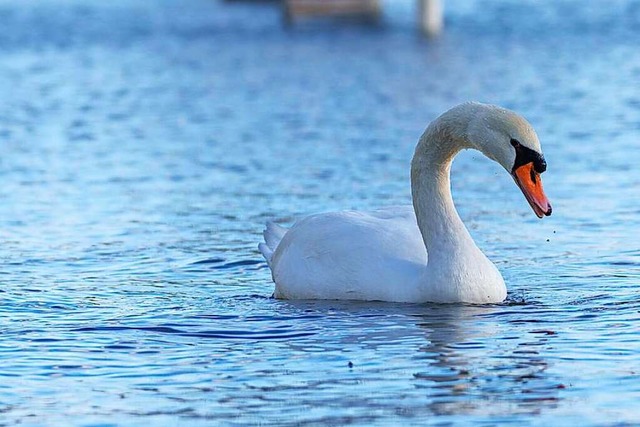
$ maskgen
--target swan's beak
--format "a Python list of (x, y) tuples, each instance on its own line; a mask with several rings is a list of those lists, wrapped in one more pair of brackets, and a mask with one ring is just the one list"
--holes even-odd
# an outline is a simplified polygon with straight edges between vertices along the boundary
[(535, 171), (533, 162), (531, 162), (518, 167), (512, 171), (512, 175), (515, 181), (523, 193), (528, 202), (537, 216), (540, 218), (551, 215), (552, 211), (551, 205), (544, 192), (540, 175), (537, 171)]

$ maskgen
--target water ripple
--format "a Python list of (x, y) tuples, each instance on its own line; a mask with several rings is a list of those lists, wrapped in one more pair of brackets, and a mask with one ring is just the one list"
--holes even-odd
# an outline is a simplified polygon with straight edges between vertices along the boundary
[[(279, 6), (272, 2), (42, 0), (37, 2), (0, 1), (0, 145), (0, 261), (0, 379), (1, 425), (319, 425), (638, 425), (640, 278), (638, 174), (640, 116), (637, 0), (598, 2), (513, 0), (446, 2), (447, 32), (439, 40), (416, 39), (410, 2), (385, 2), (385, 23), (373, 26), (333, 20), (311, 20), (283, 31)], [(507, 302), (490, 306), (274, 300), (270, 271), (256, 248), (265, 222), (276, 218), (284, 226), (309, 213), (339, 209), (367, 209), (410, 202), (408, 169), (416, 141), (427, 122), (452, 105), (471, 99), (497, 103), (521, 111), (537, 128), (549, 166), (544, 177), (555, 215), (538, 222), (504, 170), (472, 151), (461, 153), (451, 168), (456, 205), (475, 240), (502, 272), (510, 290)]]

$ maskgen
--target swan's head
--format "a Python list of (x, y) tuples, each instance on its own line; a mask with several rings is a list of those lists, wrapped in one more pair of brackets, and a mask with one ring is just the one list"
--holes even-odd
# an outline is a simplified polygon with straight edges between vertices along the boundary
[(552, 211), (551, 205), (544, 192), (540, 175), (546, 170), (547, 165), (543, 155), (537, 135), (532, 126), (521, 116), (511, 111), (496, 106), (473, 103), (468, 106), (475, 111), (469, 123), (466, 137), (470, 145), (479, 150), (488, 157), (502, 165), (511, 175), (538, 217), (549, 216)]

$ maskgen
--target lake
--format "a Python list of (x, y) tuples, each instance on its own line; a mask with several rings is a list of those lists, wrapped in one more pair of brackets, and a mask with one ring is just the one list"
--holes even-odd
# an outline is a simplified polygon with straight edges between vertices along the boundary
[[(157, 0), (152, 2), (57, 0), (23, 2), (0, 0), (0, 370), (0, 425), (44, 426), (293, 425), (634, 425), (640, 423), (640, 173), (640, 1), (579, 2), (446, 0), (446, 32), (436, 40), (417, 35), (411, 2), (386, 2), (384, 19), (377, 24), (330, 20), (308, 21), (283, 29), (277, 3)], [(453, 164), (452, 185), (457, 208), (477, 243), (502, 272), (510, 292), (506, 303), (491, 306), (275, 301), (269, 269), (257, 250), (265, 222), (274, 218), (285, 225), (314, 212), (410, 204), (409, 166), (415, 143), (428, 123), (449, 107), (468, 100), (495, 103), (522, 113), (537, 129), (548, 164), (543, 182), (554, 209), (553, 216), (538, 221), (508, 174), (477, 152), (463, 152)]]

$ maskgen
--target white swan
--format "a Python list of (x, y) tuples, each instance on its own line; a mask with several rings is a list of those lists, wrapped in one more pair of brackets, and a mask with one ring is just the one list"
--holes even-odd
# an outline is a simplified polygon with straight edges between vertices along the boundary
[(297, 222), (288, 230), (270, 222), (264, 232), (265, 242), (258, 246), (271, 268), (276, 298), (295, 299), (374, 300), (401, 302), (445, 302), (494, 303), (503, 301), (506, 296), (506, 287), (500, 272), (475, 244), (455, 209), (450, 190), (450, 166), (455, 155), (462, 149), (475, 148), (500, 164), (511, 174), (538, 217), (551, 214), (551, 207), (542, 187), (540, 175), (546, 168), (537, 135), (529, 123), (514, 112), (495, 106), (477, 103), (465, 103), (447, 111), (430, 124), (420, 139), (411, 164), (411, 181), (413, 207), (394, 207), (371, 212), (345, 211), (312, 215)]

